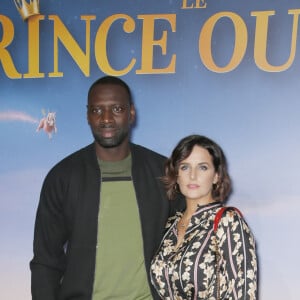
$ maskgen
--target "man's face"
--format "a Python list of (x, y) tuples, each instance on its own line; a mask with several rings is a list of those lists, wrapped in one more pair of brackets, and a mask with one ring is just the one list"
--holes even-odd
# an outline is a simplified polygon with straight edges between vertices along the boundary
[(120, 146), (124, 141), (128, 142), (129, 137), (130, 125), (134, 122), (135, 116), (135, 111), (134, 106), (129, 104), (129, 96), (126, 90), (122, 86), (114, 84), (99, 84), (92, 89), (89, 96), (88, 102), (87, 119), (96, 142), (103, 148), (110, 148)]

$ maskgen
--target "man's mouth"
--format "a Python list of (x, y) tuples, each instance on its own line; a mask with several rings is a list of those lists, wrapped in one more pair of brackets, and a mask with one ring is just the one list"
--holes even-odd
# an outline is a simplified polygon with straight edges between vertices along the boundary
[(114, 136), (116, 131), (116, 128), (115, 128), (111, 126), (101, 126), (99, 129), (99, 130), (101, 134), (104, 138), (110, 138)]

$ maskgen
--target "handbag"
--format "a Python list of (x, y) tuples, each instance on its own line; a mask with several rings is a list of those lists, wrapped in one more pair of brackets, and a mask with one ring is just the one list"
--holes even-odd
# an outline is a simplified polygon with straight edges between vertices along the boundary
[(217, 291), (217, 295), (216, 300), (221, 300), (220, 297), (220, 260), (221, 256), (218, 243), (217, 237), (217, 233), (218, 225), (224, 213), (229, 210), (234, 211), (236, 211), (241, 217), (242, 215), (242, 214), (239, 209), (238, 209), (234, 207), (222, 207), (216, 214), (214, 221), (213, 227), (214, 235), (215, 233), (216, 245), (216, 275)]

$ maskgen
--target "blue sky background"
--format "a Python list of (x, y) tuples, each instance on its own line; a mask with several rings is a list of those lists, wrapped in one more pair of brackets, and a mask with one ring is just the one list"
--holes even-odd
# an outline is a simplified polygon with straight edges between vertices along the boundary
[[(299, 196), (300, 101), (298, 97), (300, 72), (300, 55), (298, 48), (292, 66), (284, 72), (270, 73), (258, 69), (253, 58), (255, 18), (250, 16), (251, 11), (275, 10), (277, 14), (269, 19), (268, 58), (270, 63), (281, 66), (289, 57), (292, 18), (287, 10), (300, 8), (299, 1), (273, 1), (209, 0), (206, 9), (180, 10), (181, 1), (140, 1), (108, 0), (104, 1), (40, 0), (41, 12), (46, 16), (40, 27), (40, 70), (46, 74), (53, 71), (53, 52), (52, 23), (47, 17), (51, 14), (58, 15), (84, 49), (84, 22), (80, 20), (80, 15), (96, 14), (96, 20), (92, 21), (91, 74), (86, 78), (64, 48), (59, 47), (59, 69), (64, 72), (64, 78), (22, 79), (9, 79), (0, 65), (0, 137), (1, 141), (0, 160), (0, 281), (1, 300), (30, 300), (30, 273), (28, 264), (32, 256), (32, 243), (34, 219), (42, 182), (49, 169), (62, 158), (93, 140), (86, 122), (85, 108), (87, 90), (93, 81), (104, 75), (97, 65), (93, 51), (93, 43), (96, 31), (105, 18), (116, 13), (129, 14), (136, 22), (136, 31), (129, 35), (124, 34), (117, 23), (108, 42), (110, 59), (116, 68), (123, 68), (132, 56), (136, 57), (138, 66), (141, 53), (141, 23), (136, 16), (140, 14), (176, 14), (176, 33), (171, 33), (167, 23), (161, 22), (157, 28), (158, 38), (162, 28), (168, 30), (168, 50), (166, 56), (155, 50), (155, 63), (161, 66), (167, 65), (172, 54), (177, 54), (176, 74), (136, 75), (134, 70), (122, 77), (132, 87), (138, 118), (132, 137), (133, 141), (167, 155), (183, 136), (193, 133), (204, 134), (216, 140), (223, 148), (226, 153), (234, 186), (234, 192), (229, 203), (238, 206), (243, 212), (256, 237), (260, 262), (260, 300), (298, 299), (297, 285), (300, 280), (296, 266), (296, 253), (300, 245), (298, 239), (300, 222), (297, 213), (300, 209)], [(207, 70), (201, 61), (197, 50), (199, 34), (204, 23), (209, 17), (220, 11), (232, 11), (241, 16), (248, 28), (248, 43), (245, 56), (238, 68), (228, 73), (220, 74)], [(12, 0), (1, 0), (0, 15), (8, 16), (14, 25), (15, 36), (8, 48), (20, 73), (27, 73), (27, 27), (18, 14)], [(221, 65), (227, 63), (232, 50), (233, 30), (229, 22), (224, 21), (221, 26), (217, 26), (213, 40), (214, 59)], [(42, 118), (42, 109), (56, 111), (58, 132), (51, 139), (42, 131), (36, 133), (37, 121)], [(0, 38), (3, 29), (0, 22)]]

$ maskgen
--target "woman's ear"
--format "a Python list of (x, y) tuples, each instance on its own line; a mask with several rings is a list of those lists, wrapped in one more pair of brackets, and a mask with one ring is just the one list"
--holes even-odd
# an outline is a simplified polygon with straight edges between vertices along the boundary
[(217, 184), (219, 180), (219, 175), (217, 172), (214, 177), (213, 184)]

